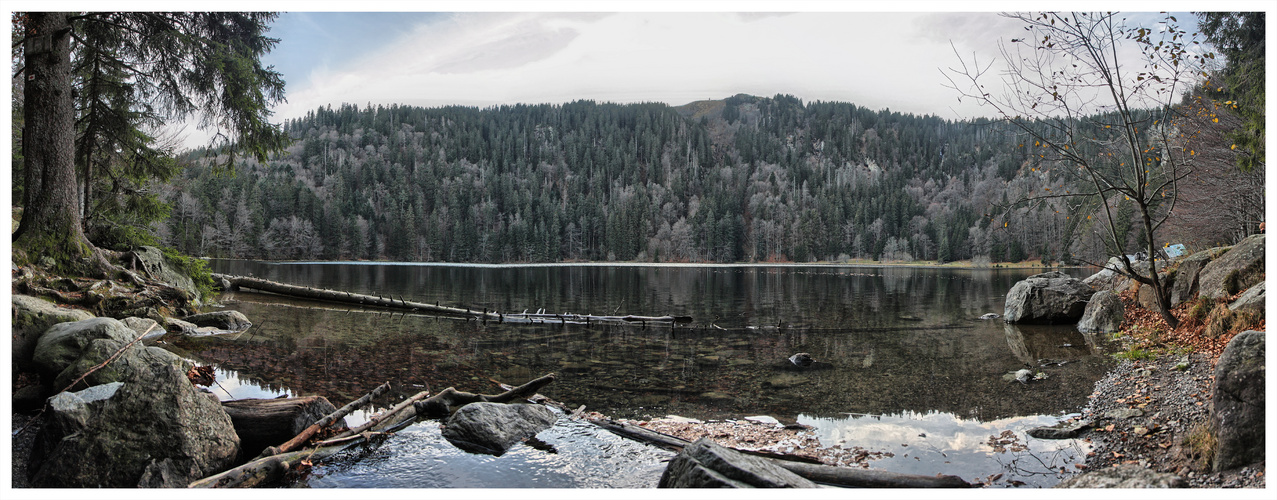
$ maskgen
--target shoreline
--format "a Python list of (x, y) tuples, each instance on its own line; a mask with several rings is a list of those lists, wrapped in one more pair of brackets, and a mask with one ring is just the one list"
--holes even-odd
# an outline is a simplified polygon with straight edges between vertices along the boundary
[(1018, 263), (1003, 263), (982, 266), (973, 264), (968, 261), (959, 261), (942, 264), (926, 263), (930, 261), (901, 261), (897, 262), (859, 261), (836, 262), (820, 261), (807, 263), (779, 262), (700, 263), (619, 261), (615, 262), (592, 261), (540, 263), (475, 263), (387, 261), (365, 260), (348, 261), (243, 259), (200, 257), (206, 260), (215, 260), (257, 262), (276, 265), (376, 265), (414, 267), (437, 267), (503, 269), (566, 267), (637, 267), (660, 268), (792, 268), (815, 267), (835, 268), (842, 267), (878, 268), (941, 269), (972, 270), (1035, 269), (1053, 270), (1058, 269), (1091, 269), (1099, 266), (1079, 265), (1046, 266), (1040, 264)]

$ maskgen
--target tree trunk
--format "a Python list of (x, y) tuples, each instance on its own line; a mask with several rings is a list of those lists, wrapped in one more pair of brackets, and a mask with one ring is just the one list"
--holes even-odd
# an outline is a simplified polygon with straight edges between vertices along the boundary
[(25, 250), (28, 256), (50, 256), (64, 269), (85, 268), (101, 270), (106, 263), (83, 233), (74, 161), (75, 137), (70, 54), (71, 28), (68, 13), (31, 12), (24, 45), (24, 115), (23, 146), (25, 182), (22, 219), (18, 230), (14, 235), (15, 246)]
[(231, 418), (234, 427), (241, 440), (242, 456), (255, 456), (268, 446), (286, 442), (326, 415), (336, 410), (335, 406), (322, 396), (309, 396), (298, 398), (276, 399), (247, 399), (222, 401), (223, 408)]

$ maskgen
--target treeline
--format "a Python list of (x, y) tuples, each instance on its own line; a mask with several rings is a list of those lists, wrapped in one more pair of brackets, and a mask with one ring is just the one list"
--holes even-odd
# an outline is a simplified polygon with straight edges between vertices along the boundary
[[(1000, 211), (994, 207), (1038, 190), (1065, 187), (1037, 164), (1023, 141), (1000, 123), (986, 120), (953, 121), (830, 102), (805, 103), (785, 94), (769, 98), (739, 95), (720, 101), (702, 101), (679, 107), (648, 103), (626, 105), (580, 101), (559, 105), (517, 105), (492, 108), (328, 105), (284, 125), (295, 141), (287, 152), (265, 163), (243, 162), (227, 173), (207, 150), (192, 153), (181, 176), (165, 188), (172, 215), (157, 231), (163, 243), (188, 253), (221, 257), (281, 259), (371, 259), (466, 262), (640, 261), (679, 262), (890, 260), (1101, 261), (1105, 250), (1089, 234), (1088, 208), (1051, 203)], [(1123, 235), (1136, 244), (1142, 235)]]

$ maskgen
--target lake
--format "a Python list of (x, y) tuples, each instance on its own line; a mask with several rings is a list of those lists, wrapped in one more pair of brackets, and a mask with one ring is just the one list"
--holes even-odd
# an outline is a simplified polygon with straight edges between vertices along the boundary
[[(283, 263), (212, 260), (212, 270), (296, 284), (508, 313), (531, 312), (691, 316), (690, 325), (614, 325), (504, 324), (378, 311), (242, 291), (223, 295), (224, 307), (244, 312), (255, 324), (248, 332), (183, 343), (186, 356), (218, 367), (221, 398), (319, 394), (340, 406), (388, 380), (397, 388), (392, 399), (449, 386), (472, 392), (500, 393), (493, 380), (515, 385), (553, 371), (559, 379), (540, 392), (573, 408), (581, 405), (610, 416), (643, 419), (668, 415), (719, 420), (765, 415), (811, 425), (823, 444), (888, 452), (871, 467), (904, 472), (955, 474), (969, 480), (1002, 473), (997, 485), (1049, 486), (1073, 472), (1087, 450), (1085, 442), (1029, 439), (1023, 431), (1076, 414), (1111, 363), (1103, 340), (1078, 333), (1074, 327), (1019, 327), (978, 317), (1001, 310), (1008, 288), (1038, 270), (827, 266), (692, 266), (580, 265), (493, 266), (366, 263)], [(566, 443), (553, 458), (564, 463), (546, 466), (548, 454), (522, 445), (501, 457), (472, 456), (440, 443), (436, 425), (419, 424), (375, 451), (326, 470), (310, 486), (458, 486), (651, 487), (669, 454), (605, 436), (563, 418), (552, 432)], [(614, 453), (643, 467), (622, 467), (612, 473), (579, 470), (567, 457), (579, 451), (595, 458)], [(1007, 373), (1023, 368), (1044, 372), (1048, 378), (1025, 385), (1003, 378)], [(799, 351), (809, 353), (822, 369), (797, 371), (786, 359)], [(1009, 429), (1019, 447), (990, 445), (989, 439)], [(389, 473), (401, 465), (417, 474)], [(528, 470), (564, 472), (538, 476)], [(1064, 270), (1081, 278), (1088, 270)], [(424, 460), (422, 454), (453, 459)]]

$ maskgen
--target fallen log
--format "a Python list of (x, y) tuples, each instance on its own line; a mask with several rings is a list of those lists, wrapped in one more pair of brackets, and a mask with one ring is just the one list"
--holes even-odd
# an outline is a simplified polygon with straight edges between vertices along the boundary
[[(750, 450), (734, 450), (762, 457), (798, 475), (815, 482), (840, 486), (871, 488), (963, 488), (973, 486), (957, 476), (947, 475), (929, 476), (814, 464), (793, 460), (793, 455), (778, 456), (770, 453), (757, 453)], [(676, 452), (693, 443), (682, 439), (629, 424), (608, 419), (589, 419), (591, 423), (623, 437), (650, 444)]]
[(322, 396), (305, 396), (307, 397), (276, 399), (245, 399), (221, 401), (223, 408), (230, 417), (235, 430), (241, 441), (242, 457), (253, 457), (269, 446), (286, 441), (297, 435), (325, 416), (336, 410), (335, 406)]
[(555, 374), (550, 373), (507, 391), (498, 395), (484, 395), (458, 391), (452, 387), (448, 387), (436, 395), (424, 400), (412, 403), (418, 415), (427, 418), (443, 418), (449, 416), (456, 407), (475, 402), (483, 402), (506, 403), (518, 399), (526, 399), (535, 395), (537, 391), (555, 380)]
[(251, 277), (212, 273), (214, 280), (224, 280), (234, 287), (246, 288), (295, 297), (366, 306), (372, 306), (429, 313), (470, 317), (486, 320), (499, 320), (502, 316), (495, 312), (479, 311), (403, 300), (401, 296), (397, 301), (394, 297), (385, 298), (378, 296), (292, 285)]
[(320, 429), (331, 425), (354, 410), (369, 403), (372, 399), (390, 389), (390, 383), (386, 382), (369, 393), (333, 412), (311, 425), (291, 439), (278, 447), (269, 447), (262, 453), (267, 456), (288, 452), (309, 440)]

